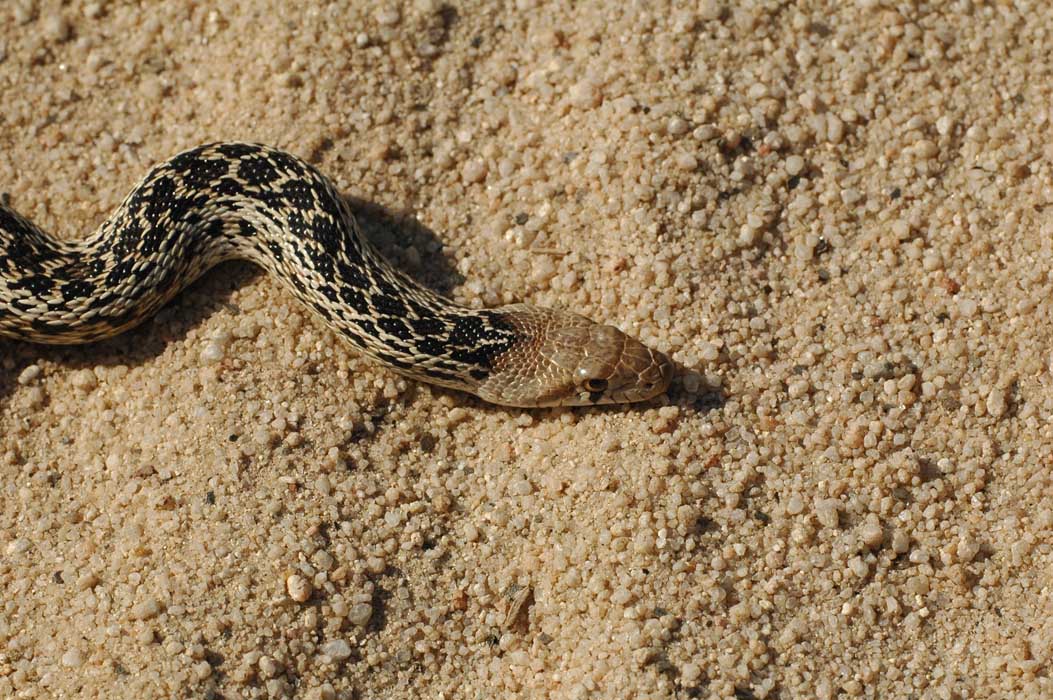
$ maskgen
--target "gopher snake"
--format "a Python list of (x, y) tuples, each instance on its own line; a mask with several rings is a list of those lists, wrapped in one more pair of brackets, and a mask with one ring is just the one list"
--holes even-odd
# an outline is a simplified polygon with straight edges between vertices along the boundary
[(361, 234), (352, 215), (332, 184), (311, 166), (290, 154), (257, 144), (219, 143), (191, 149), (155, 167), (96, 232), (81, 241), (56, 240), (0, 203), (0, 336), (47, 344), (87, 343), (120, 333), (144, 320), (213, 265), (228, 259), (249, 259), (278, 276), (298, 299), (363, 352), (404, 375), (430, 383), (470, 392), (491, 403), (523, 407), (615, 403), (643, 400), (664, 392), (673, 370), (668, 358), (618, 331), (575, 314), (520, 304), (485, 310), (467, 309), (434, 294), (391, 267)]

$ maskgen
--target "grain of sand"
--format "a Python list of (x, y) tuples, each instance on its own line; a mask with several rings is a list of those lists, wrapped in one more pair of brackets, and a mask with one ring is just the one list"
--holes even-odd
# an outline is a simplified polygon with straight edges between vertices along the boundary
[(637, 409), (509, 411), (403, 380), (362, 359), (307, 315), (276, 282), (235, 263), (215, 270), (142, 328), (91, 347), (64, 349), (0, 342), (0, 697), (429, 698), (969, 698), (1053, 696), (1051, 353), (1053, 13), (1044, 3), (782, 2), (613, 3), (459, 2), (164, 2), (8, 0), (0, 6), (0, 188), (15, 208), (63, 238), (95, 228), (153, 163), (209, 139), (263, 140), (310, 159), (360, 203), (368, 232), (401, 267), (468, 305), (522, 300), (574, 309), (627, 330), (674, 357), (681, 369), (668, 397)]

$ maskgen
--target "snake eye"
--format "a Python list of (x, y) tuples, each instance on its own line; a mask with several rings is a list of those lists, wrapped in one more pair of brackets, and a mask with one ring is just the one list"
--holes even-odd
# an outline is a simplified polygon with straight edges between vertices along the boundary
[(590, 378), (585, 381), (583, 385), (585, 389), (591, 393), (603, 392), (607, 389), (608, 383), (606, 379)]

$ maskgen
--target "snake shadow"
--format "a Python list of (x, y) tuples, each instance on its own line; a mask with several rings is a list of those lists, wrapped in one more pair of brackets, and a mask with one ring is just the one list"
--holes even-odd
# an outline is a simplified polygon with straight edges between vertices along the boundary
[[(156, 314), (140, 325), (117, 336), (86, 345), (55, 346), (0, 339), (0, 406), (10, 397), (18, 384), (18, 376), (30, 365), (42, 361), (73, 369), (120, 365), (139, 366), (160, 357), (172, 341), (181, 339), (211, 316), (225, 310), (237, 315), (241, 311), (231, 300), (234, 292), (265, 274), (262, 269), (248, 262), (234, 261), (218, 265), (189, 286)], [(344, 194), (344, 198), (355, 215), (363, 234), (394, 265), (418, 282), (446, 295), (465, 280), (444, 253), (441, 237), (407, 213)]]

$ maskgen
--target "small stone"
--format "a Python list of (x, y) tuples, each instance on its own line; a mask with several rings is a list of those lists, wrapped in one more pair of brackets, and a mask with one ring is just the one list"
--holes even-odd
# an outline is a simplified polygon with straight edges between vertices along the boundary
[(696, 169), (698, 165), (697, 159), (691, 153), (680, 153), (675, 158), (676, 165), (681, 169), (687, 171), (692, 171)]
[(786, 507), (786, 512), (791, 515), (796, 515), (801, 513), (804, 508), (803, 502), (799, 495), (794, 494), (789, 497)]
[(815, 506), (815, 511), (816, 517), (824, 527), (833, 528), (837, 526), (839, 521), (839, 514), (840, 502), (836, 499), (824, 499), (817, 502)]
[(571, 103), (580, 108), (592, 108), (598, 106), (602, 101), (602, 94), (598, 86), (592, 82), (585, 80), (577, 83), (570, 88), (569, 95)]
[(986, 408), (988, 414), (995, 418), (999, 418), (1005, 414), (1007, 406), (1004, 391), (998, 388), (994, 388), (988, 395), (986, 401)]
[(271, 657), (264, 655), (259, 658), (258, 665), (259, 670), (262, 677), (267, 679), (272, 678), (282, 671), (283, 665)]
[(956, 547), (956, 553), (959, 560), (965, 563), (971, 562), (979, 552), (980, 548), (979, 543), (973, 540), (967, 539), (960, 540)]
[(361, 627), (365, 626), (369, 621), (372, 615), (372, 606), (368, 603), (359, 603), (351, 606), (346, 619), (354, 625)]
[(801, 156), (795, 155), (791, 155), (785, 159), (784, 167), (787, 173), (792, 176), (797, 176), (804, 170), (805, 164), (804, 160)]
[(68, 21), (61, 14), (52, 14), (43, 19), (42, 27), (44, 34), (48, 39), (59, 42), (63, 42), (69, 39), (71, 31)]
[(720, 19), (723, 13), (723, 5), (717, 0), (702, 0), (699, 7), (700, 15), (703, 20), (715, 20)]
[(669, 121), (667, 127), (668, 133), (673, 136), (680, 136), (684, 134), (689, 130), (690, 126), (686, 120), (678, 116), (674, 116)]
[(98, 381), (97, 377), (91, 370), (85, 369), (75, 371), (72, 375), (71, 379), (73, 386), (81, 391), (88, 392), (97, 387)]
[(222, 344), (215, 341), (210, 341), (201, 352), (201, 360), (207, 364), (213, 364), (222, 360), (225, 356), (225, 349)]
[(134, 606), (131, 611), (131, 618), (139, 620), (146, 620), (155, 617), (160, 613), (161, 609), (160, 602), (152, 598), (141, 602)]
[(322, 652), (333, 660), (342, 661), (350, 657), (352, 650), (350, 645), (346, 640), (341, 639), (337, 640), (331, 640), (322, 645)]
[(308, 600), (312, 594), (313, 588), (312, 584), (304, 577), (297, 574), (293, 574), (288, 577), (286, 581), (287, 592), (292, 600), (302, 603)]
[(484, 161), (477, 159), (473, 159), (466, 163), (462, 170), (462, 179), (467, 184), (472, 184), (477, 183), (483, 180), (487, 173), (487, 167)]
[(391, 7), (378, 9), (375, 13), (374, 16), (379, 25), (386, 26), (393, 26), (399, 23), (401, 18), (398, 9)]
[(870, 548), (874, 548), (878, 547), (882, 544), (884, 537), (883, 531), (880, 525), (875, 522), (869, 522), (864, 524), (860, 532), (860, 536), (863, 544)]
[(42, 370), (40, 366), (35, 364), (32, 364), (23, 369), (19, 375), (17, 380), (20, 385), (27, 385), (34, 381), (41, 376)]
[(72, 649), (64, 653), (61, 659), (62, 664), (67, 667), (74, 668), (81, 666), (84, 661), (82, 653), (78, 650)]

